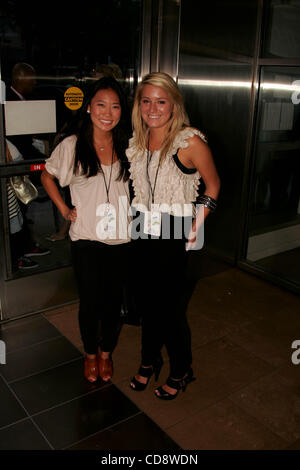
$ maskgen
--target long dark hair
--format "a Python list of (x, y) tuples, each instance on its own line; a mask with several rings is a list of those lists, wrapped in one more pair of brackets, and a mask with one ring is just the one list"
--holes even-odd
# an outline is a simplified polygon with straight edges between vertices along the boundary
[(121, 107), (121, 117), (116, 127), (112, 129), (113, 146), (120, 163), (120, 172), (117, 179), (126, 181), (129, 177), (128, 162), (125, 151), (128, 146), (128, 141), (131, 133), (130, 126), (130, 119), (127, 102), (126, 98), (122, 89), (118, 82), (113, 77), (103, 77), (96, 82), (92, 84), (85, 97), (82, 108), (81, 108), (76, 131), (74, 132), (77, 136), (75, 152), (74, 173), (78, 173), (79, 165), (82, 169), (82, 173), (88, 177), (95, 176), (98, 172), (102, 172), (102, 168), (93, 144), (93, 125), (89, 113), (87, 113), (87, 109), (90, 104), (93, 97), (99, 90), (106, 89), (111, 89), (117, 93)]

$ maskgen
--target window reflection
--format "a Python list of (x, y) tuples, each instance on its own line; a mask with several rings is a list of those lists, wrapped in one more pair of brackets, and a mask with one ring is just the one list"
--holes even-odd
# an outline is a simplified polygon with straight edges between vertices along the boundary
[[(116, 0), (91, 2), (83, 7), (55, 0), (47, 10), (47, 21), (45, 21), (45, 5), (30, 0), (25, 3), (12, 0), (2, 3), (0, 9), (1, 83), (6, 95), (4, 109), (7, 141), (20, 158), (0, 161), (4, 165), (9, 164), (19, 168), (25, 164), (42, 163), (75, 120), (85, 94), (90, 83), (105, 75), (111, 75), (121, 82), (130, 102), (132, 98), (139, 73), (140, 61), (140, 34), (141, 0)], [(40, 182), (40, 171), (30, 171), (30, 179), (38, 190), (38, 198), (25, 206), (14, 197), (9, 179), (7, 179), (8, 210), (12, 268), (12, 276), (16, 277), (70, 264), (70, 255), (68, 233), (69, 226), (62, 218), (46, 194)], [(71, 205), (69, 189), (60, 189), (67, 204)], [(19, 220), (14, 219), (17, 225), (11, 225), (10, 220), (17, 215)], [(39, 246), (41, 252), (33, 253), (35, 245)], [(20, 259), (24, 256), (28, 258), (21, 266)]]
[[(300, 106), (293, 98), (292, 89), (294, 81), (300, 79), (300, 68), (265, 67), (262, 72), (262, 81), (260, 90), (258, 124), (255, 152), (255, 166), (250, 209), (249, 232), (247, 259), (256, 263), (293, 282), (300, 283), (299, 263), (295, 260), (300, 254)], [(291, 259), (297, 267), (291, 269)]]
[(270, 0), (268, 7), (268, 11), (266, 17), (268, 22), (266, 31), (266, 35), (264, 51), (264, 56), (270, 57), (293, 58), (300, 58), (300, 31), (299, 27), (300, 19), (300, 4), (299, 0)]

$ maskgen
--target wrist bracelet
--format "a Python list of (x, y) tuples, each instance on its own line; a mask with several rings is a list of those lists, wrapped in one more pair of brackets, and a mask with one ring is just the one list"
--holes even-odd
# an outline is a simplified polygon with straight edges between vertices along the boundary
[(200, 205), (201, 204), (208, 209), (213, 212), (216, 210), (217, 206), (217, 201), (211, 197), (206, 195), (204, 195), (199, 198)]

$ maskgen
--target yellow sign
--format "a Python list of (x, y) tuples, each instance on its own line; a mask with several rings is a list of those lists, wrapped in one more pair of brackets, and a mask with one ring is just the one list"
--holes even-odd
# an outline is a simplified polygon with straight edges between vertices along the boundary
[(72, 110), (78, 110), (82, 105), (84, 95), (82, 90), (80, 88), (76, 87), (70, 87), (65, 91), (64, 96), (64, 100), (65, 106)]

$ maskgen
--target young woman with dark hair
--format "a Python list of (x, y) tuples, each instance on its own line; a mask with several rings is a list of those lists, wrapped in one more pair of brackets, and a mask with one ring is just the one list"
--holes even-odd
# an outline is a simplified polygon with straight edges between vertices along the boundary
[[(88, 381), (95, 382), (99, 376), (105, 381), (111, 380), (113, 372), (112, 353), (116, 343), (119, 331), (122, 296), (123, 277), (127, 261), (130, 238), (128, 234), (129, 212), (128, 162), (125, 153), (128, 144), (129, 124), (126, 99), (117, 81), (110, 77), (104, 77), (95, 82), (85, 98), (76, 128), (57, 145), (47, 161), (41, 178), (46, 191), (64, 218), (72, 222), (69, 231), (75, 275), (77, 279), (80, 300), (79, 315), (79, 325), (85, 352), (84, 375)], [(69, 185), (73, 208), (66, 205), (55, 182), (56, 177), (62, 187)]]

